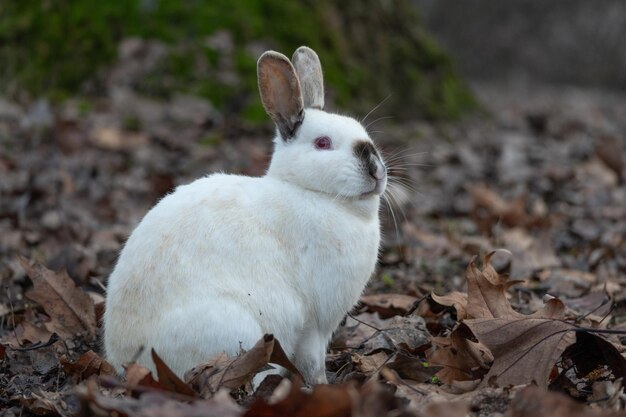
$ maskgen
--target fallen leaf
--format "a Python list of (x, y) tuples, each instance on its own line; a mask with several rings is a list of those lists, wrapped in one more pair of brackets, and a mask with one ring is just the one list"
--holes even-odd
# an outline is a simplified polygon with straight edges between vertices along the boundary
[(367, 311), (372, 312), (377, 312), (383, 319), (406, 314), (412, 309), (419, 298), (403, 294), (373, 294), (360, 297), (360, 302), (367, 307)]
[(32, 392), (28, 395), (20, 398), (20, 404), (27, 410), (37, 415), (56, 415), (64, 417), (72, 416), (74, 413), (68, 409), (67, 405), (64, 401), (64, 394), (60, 392), (50, 392), (37, 390), (37, 392)]
[(382, 350), (390, 352), (394, 352), (400, 349), (414, 354), (423, 351), (429, 346), (430, 336), (423, 318), (414, 315), (404, 317), (402, 316), (397, 316), (390, 320), (386, 328), (381, 329), (364, 342), (362, 343), (361, 348), (362, 353), (369, 355)]
[(60, 357), (60, 362), (66, 374), (72, 375), (72, 379), (75, 384), (88, 378), (93, 375), (116, 375), (115, 369), (106, 361), (90, 349), (75, 361), (70, 363), (65, 357)]
[(561, 394), (550, 392), (534, 386), (529, 386), (524, 389), (514, 397), (504, 417), (526, 417), (530, 416), (537, 417), (615, 417), (624, 415), (623, 411), (612, 411), (604, 409), (594, 409), (582, 404), (578, 403), (567, 397)]
[(405, 410), (404, 400), (394, 395), (390, 387), (383, 385), (377, 378), (372, 378), (365, 383), (359, 390), (358, 397), (353, 401), (352, 417), (360, 417), (407, 416), (409, 415)]
[(489, 366), (493, 359), (492, 353), (481, 344), (470, 340), (460, 331), (453, 331), (449, 337), (436, 337), (431, 340), (436, 349), (427, 356), (430, 366), (437, 366), (443, 368), (436, 373), (437, 378), (446, 384), (450, 384), (454, 381), (471, 381), (476, 380), (486, 373)]
[(388, 361), (389, 357), (388, 353), (383, 352), (379, 352), (371, 355), (362, 355), (355, 353), (352, 356), (352, 361), (359, 371), (366, 375), (370, 375), (377, 371)]
[(493, 251), (485, 256), (483, 260), (483, 269), (481, 270), (476, 266), (474, 258), (470, 263), (466, 271), (466, 275), (468, 291), (468, 302), (466, 308), (468, 318), (494, 318), (508, 316), (521, 316), (521, 314), (515, 311), (511, 306), (507, 298), (507, 289), (522, 281), (508, 281), (497, 273), (490, 262), (491, 257), (497, 252)]
[[(619, 378), (626, 379), (626, 361), (621, 352), (613, 343), (596, 334), (584, 332), (576, 332), (576, 343), (565, 352), (563, 356), (570, 359), (575, 366), (577, 376), (582, 377), (598, 369), (607, 369), (611, 371), (615, 378)], [(623, 347), (620, 343), (619, 348), (623, 351)]]
[(295, 366), (290, 362), (279, 343), (272, 335), (264, 335), (251, 349), (239, 356), (230, 358), (224, 354), (218, 355), (208, 362), (200, 365), (187, 372), (184, 378), (185, 382), (191, 385), (203, 398), (209, 398), (221, 388), (224, 387), (233, 390), (250, 383), (255, 375), (269, 363), (273, 363), (282, 366), (296, 375), (301, 375)]
[(505, 230), (501, 233), (501, 237), (504, 247), (511, 251), (514, 260), (510, 274), (511, 278), (528, 278), (535, 271), (544, 269), (560, 267), (562, 262), (556, 255), (551, 241), (548, 234), (544, 233), (537, 236), (533, 236), (526, 230), (522, 228), (513, 228), (515, 229)]
[(334, 333), (331, 342), (331, 348), (345, 349), (346, 347), (351, 348), (356, 348), (362, 345), (363, 341), (371, 337), (376, 333), (377, 329), (383, 328), (387, 326), (388, 319), (382, 320), (377, 313), (368, 313), (364, 312), (354, 316), (348, 315), (344, 323), (342, 323)]
[(623, 379), (618, 379), (614, 381), (595, 381), (592, 385), (592, 395), (587, 399), (593, 403), (598, 403), (603, 406), (603, 408), (615, 408), (619, 407), (619, 402), (623, 392)]
[(148, 387), (156, 389), (165, 391), (165, 389), (153, 376), (149, 369), (137, 364), (133, 363), (125, 366), (125, 375), (127, 383), (130, 387), (129, 391), (132, 391), (132, 388), (137, 386), (144, 387)]
[(97, 383), (94, 379), (89, 379), (77, 388), (77, 393), (81, 400), (81, 415), (119, 415), (137, 417), (190, 417), (203, 416), (242, 417), (243, 409), (225, 392), (219, 392), (212, 398), (208, 400), (190, 400), (183, 402), (170, 396), (175, 395), (166, 391), (152, 391), (143, 393), (137, 398), (129, 396), (121, 397), (109, 397), (100, 392)]
[(166, 390), (193, 397), (196, 395), (192, 388), (180, 379), (165, 363), (157, 354), (153, 348), (151, 351), (151, 355), (156, 368), (159, 382)]
[(34, 325), (28, 321), (24, 321), (15, 327), (14, 331), (4, 336), (3, 341), (13, 348), (15, 349), (25, 347), (24, 344), (37, 345), (42, 344), (50, 340), (53, 334), (44, 328)]
[(493, 364), (483, 380), (483, 385), (487, 384), (500, 386), (528, 384), (533, 381), (543, 388), (547, 388), (549, 381), (549, 376), (555, 364), (566, 348), (575, 342), (574, 326), (569, 323), (551, 318), (519, 317), (501, 317), (499, 318), (471, 319), (463, 322), (491, 352), (494, 358)]
[(392, 359), (385, 364), (386, 367), (395, 371), (401, 379), (409, 379), (418, 382), (430, 382), (432, 378), (438, 371), (439, 367), (424, 361), (418, 357), (411, 356), (401, 351), (395, 353)]
[(142, 132), (127, 132), (116, 128), (108, 127), (101, 127), (93, 130), (91, 134), (91, 140), (95, 145), (104, 149), (116, 151), (125, 150), (130, 150), (145, 146), (148, 142), (148, 136)]
[(471, 185), (467, 187), (474, 201), (474, 207), (471, 214), (477, 224), (482, 231), (486, 233), (491, 233), (491, 227), (497, 223), (501, 222), (510, 227), (519, 226), (525, 226), (535, 221), (537, 221), (525, 212), (526, 196), (521, 196), (509, 201), (505, 200), (496, 193), (483, 184)]
[(614, 171), (620, 181), (624, 179), (624, 168), (626, 165), (626, 159), (624, 156), (624, 145), (623, 140), (615, 136), (605, 136), (600, 138), (596, 147), (596, 154), (610, 169)]
[[(561, 320), (564, 315), (565, 307), (561, 301), (555, 298), (548, 300), (542, 309), (532, 315), (524, 315), (514, 310), (507, 298), (507, 289), (520, 281), (509, 281), (497, 273), (490, 262), (495, 250), (484, 257), (482, 270), (478, 268), (474, 259), (470, 263), (466, 272), (468, 290), (466, 312), (466, 317), (449, 337), (432, 339), (436, 348), (429, 356), (429, 361), (434, 365), (444, 366), (436, 375), (444, 383), (450, 384), (454, 381), (474, 380), (484, 375), (484, 370), (489, 369), (483, 380), (483, 385), (496, 383), (500, 386), (526, 384), (533, 380), (542, 387), (547, 387), (549, 375), (554, 365), (567, 347), (574, 343), (574, 326)], [(474, 334), (479, 343), (472, 341)]]
[(468, 298), (467, 294), (458, 291), (454, 291), (448, 294), (440, 296), (435, 294), (436, 293), (431, 293), (431, 298), (437, 303), (443, 306), (452, 307), (456, 310), (457, 321), (464, 320), (467, 316), (467, 308)]
[(300, 384), (293, 383), (289, 394), (283, 399), (271, 405), (263, 399), (257, 399), (244, 414), (245, 417), (268, 417), (279, 416), (302, 417), (350, 417), (353, 403), (353, 397), (356, 393), (356, 389), (351, 384), (335, 385), (316, 385), (310, 394), (302, 391)]
[(470, 415), (470, 404), (466, 401), (443, 401), (441, 402), (432, 402), (425, 406), (420, 415), (426, 417), (465, 417)]
[(28, 298), (40, 304), (51, 320), (45, 324), (46, 329), (65, 338), (74, 338), (77, 334), (86, 333), (93, 339), (96, 334), (96, 323), (94, 303), (87, 293), (77, 287), (65, 271), (54, 272), (40, 265), (30, 266), (25, 258), (19, 257), (20, 263), (33, 282), (34, 288), (25, 294)]

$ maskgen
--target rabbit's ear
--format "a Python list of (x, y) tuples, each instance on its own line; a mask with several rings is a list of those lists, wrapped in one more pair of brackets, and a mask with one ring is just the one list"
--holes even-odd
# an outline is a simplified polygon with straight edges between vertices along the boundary
[(272, 51), (267, 51), (259, 58), (257, 66), (259, 89), (262, 102), (267, 113), (276, 124), (283, 140), (288, 141), (295, 135), (304, 118), (304, 105), (299, 81), (293, 66), (287, 57), (282, 54)]
[(301, 84), (305, 108), (316, 108), (322, 110), (324, 106), (324, 89), (322, 67), (318, 55), (311, 49), (305, 46), (300, 46), (294, 53), (292, 60)]

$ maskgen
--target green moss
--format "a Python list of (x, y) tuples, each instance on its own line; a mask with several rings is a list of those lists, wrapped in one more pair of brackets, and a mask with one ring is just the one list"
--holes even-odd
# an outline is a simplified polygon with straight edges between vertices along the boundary
[(125, 130), (130, 131), (136, 132), (140, 131), (142, 127), (141, 120), (135, 116), (133, 115), (129, 115), (125, 117), (124, 118), (122, 122), (122, 126)]
[(199, 144), (205, 146), (213, 146), (217, 145), (222, 142), (222, 137), (219, 135), (214, 133), (209, 135), (208, 135), (203, 138), (199, 141)]
[[(171, 51), (153, 72), (142, 79), (136, 87), (141, 93), (159, 97), (169, 97), (174, 91), (199, 94), (211, 100), (220, 110), (240, 113), (252, 122), (264, 118), (257, 96), (255, 60), (246, 50), (251, 41), (262, 41), (289, 55), (300, 45), (309, 45), (318, 52), (323, 63), (326, 83), (338, 105), (363, 114), (387, 96), (392, 95), (382, 111), (402, 117), (456, 118), (475, 106), (475, 102), (447, 56), (424, 30), (414, 9), (407, 0), (303, 0), (286, 2), (282, 0), (189, 0), (111, 0), (100, 2), (84, 0), (22, 0), (0, 2), (0, 91), (26, 89), (34, 95), (47, 95), (58, 99), (86, 92), (85, 81), (98, 81), (101, 69), (115, 62), (119, 41), (131, 36), (164, 41), (172, 46)], [(207, 46), (206, 38), (225, 28), (233, 36), (234, 50), (232, 56)], [(222, 82), (218, 76), (223, 61), (230, 59), (239, 81), (235, 84)]]
[(385, 273), (381, 276), (381, 280), (385, 285), (389, 287), (393, 287), (395, 284), (395, 280), (390, 274), (386, 273)]

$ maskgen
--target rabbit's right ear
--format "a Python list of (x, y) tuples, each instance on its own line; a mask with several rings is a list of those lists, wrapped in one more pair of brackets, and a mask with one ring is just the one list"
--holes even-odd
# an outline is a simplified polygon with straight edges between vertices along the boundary
[(293, 54), (292, 61), (297, 73), (303, 93), (304, 104), (306, 108), (316, 108), (323, 111), (324, 105), (324, 89), (322, 67), (318, 55), (312, 49), (305, 46), (300, 46)]
[(302, 122), (304, 117), (304, 107), (300, 84), (294, 68), (287, 57), (274, 51), (266, 51), (259, 59), (257, 65), (258, 81), (261, 99), (266, 112), (275, 123), (283, 140), (288, 141), (293, 138)]

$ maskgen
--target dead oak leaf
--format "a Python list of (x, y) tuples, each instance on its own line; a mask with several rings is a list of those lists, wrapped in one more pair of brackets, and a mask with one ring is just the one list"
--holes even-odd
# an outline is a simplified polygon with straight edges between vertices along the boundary
[(50, 340), (53, 334), (44, 328), (34, 325), (28, 321), (24, 321), (15, 327), (14, 331), (6, 335), (1, 341), (14, 349), (21, 348), (26, 344), (35, 345), (40, 345), (45, 343)]
[(65, 373), (72, 376), (73, 383), (76, 383), (86, 379), (93, 375), (116, 375), (115, 369), (105, 360), (93, 351), (89, 350), (78, 358), (75, 362), (70, 362), (65, 356), (59, 359)]
[(467, 294), (458, 291), (454, 291), (448, 294), (440, 296), (435, 294), (436, 293), (431, 293), (431, 298), (437, 303), (443, 306), (449, 307), (453, 307), (456, 311), (456, 316), (458, 321), (465, 319), (467, 316), (467, 310), (468, 298)]
[(193, 397), (196, 396), (192, 388), (180, 379), (166, 364), (157, 354), (153, 348), (151, 354), (153, 361), (155, 365), (159, 382), (166, 390)]
[(466, 309), (468, 318), (495, 318), (499, 317), (524, 316), (513, 309), (506, 296), (508, 288), (522, 281), (509, 281), (497, 273), (489, 261), (496, 252), (495, 250), (484, 257), (482, 271), (477, 267), (474, 258), (467, 267), (466, 274), (468, 293), (468, 300)]
[(132, 395), (133, 390), (137, 387), (146, 387), (158, 390), (167, 391), (154, 377), (149, 369), (140, 365), (135, 363), (130, 364), (125, 366), (125, 377), (128, 387), (128, 395)]
[(139, 417), (149, 417), (166, 416), (170, 417), (203, 416), (241, 417), (244, 411), (228, 394), (220, 392), (210, 400), (200, 400), (189, 398), (182, 402), (179, 398), (174, 397), (172, 393), (160, 390), (153, 390), (144, 392), (137, 397), (129, 395), (118, 397), (105, 396), (95, 379), (89, 379), (77, 387), (76, 392), (81, 400), (81, 415), (117, 415)]
[(86, 333), (93, 339), (96, 335), (96, 320), (94, 304), (88, 294), (76, 286), (65, 270), (54, 272), (41, 265), (35, 265), (31, 267), (25, 258), (19, 257), (20, 263), (34, 284), (34, 288), (26, 292), (26, 297), (38, 303), (50, 318), (49, 322), (45, 323), (46, 329), (64, 338), (72, 338), (81, 333)]
[(468, 185), (468, 190), (472, 197), (474, 204), (472, 212), (472, 216), (481, 230), (489, 232), (494, 223), (501, 222), (508, 226), (526, 225), (532, 220), (525, 210), (526, 196), (520, 196), (511, 201), (506, 200), (483, 184), (477, 184), (475, 185)]
[(192, 369), (185, 374), (184, 380), (205, 398), (209, 398), (222, 387), (233, 390), (250, 383), (255, 375), (269, 363), (277, 364), (287, 369), (296, 375), (300, 375), (299, 371), (290, 361), (277, 340), (271, 335), (264, 335), (251, 349), (239, 356), (229, 357), (224, 354), (218, 355), (211, 360)]
[(481, 342), (490, 350), (494, 357), (493, 363), (483, 381), (483, 385), (488, 384), (501, 386), (526, 384), (533, 381), (543, 388), (547, 388), (549, 381), (549, 377), (554, 365), (565, 350), (576, 341), (575, 332), (575, 326), (562, 320), (528, 316), (524, 317), (509, 317), (470, 319), (463, 322)]
[(262, 417), (279, 416), (302, 417), (351, 417), (352, 413), (353, 404), (358, 393), (352, 384), (332, 385), (316, 385), (310, 394), (302, 391), (300, 383), (292, 383), (288, 394), (281, 400), (275, 403), (270, 404), (261, 398), (257, 399), (245, 413), (244, 417)]
[(468, 334), (464, 334), (463, 329), (453, 331), (449, 337), (436, 337), (432, 339), (432, 343), (438, 348), (429, 354), (427, 358), (431, 366), (441, 366), (443, 368), (437, 372), (436, 377), (441, 381), (447, 384), (452, 384), (453, 381), (470, 381), (479, 379), (489, 368), (489, 364), (493, 361), (493, 357), (490, 351), (486, 349), (484, 345), (468, 339)]
[(512, 401), (504, 417), (524, 417), (528, 416), (545, 417), (615, 417), (624, 415), (623, 411), (611, 410), (600, 408), (592, 408), (584, 404), (579, 403), (564, 395), (547, 391), (538, 387), (532, 386), (528, 386), (518, 393)]
[(393, 317), (399, 315), (404, 315), (412, 309), (419, 300), (419, 298), (404, 294), (373, 294), (371, 295), (365, 295), (360, 298), (360, 302), (367, 307), (368, 312), (377, 312), (382, 319)]

